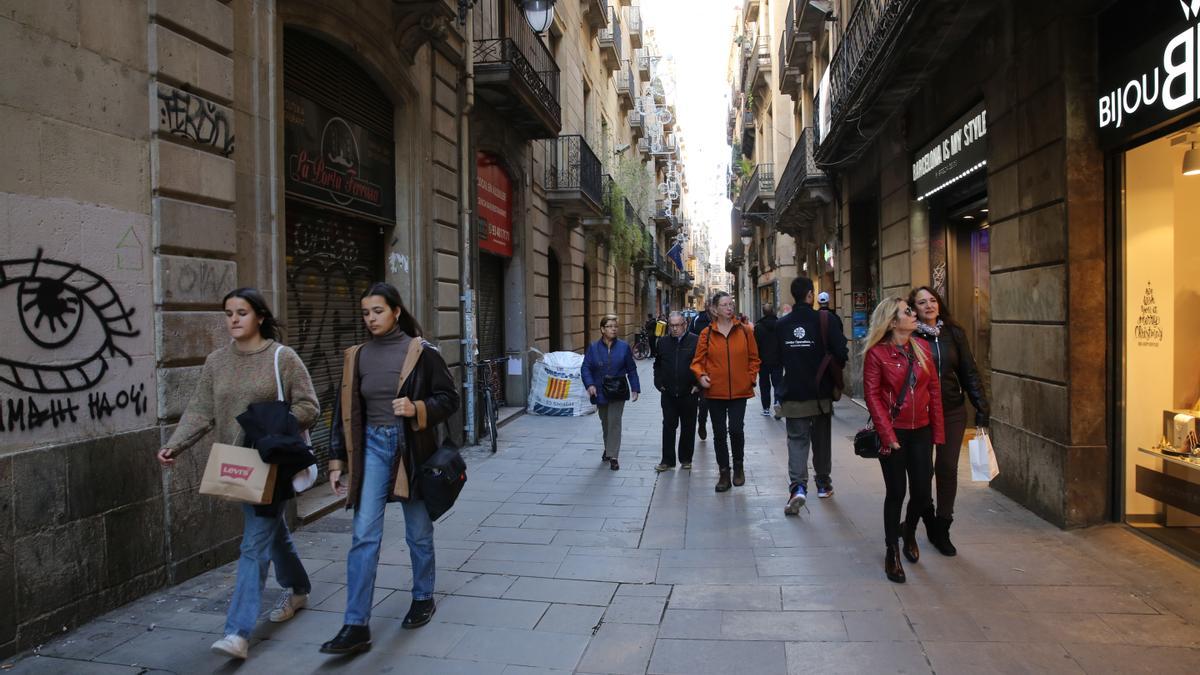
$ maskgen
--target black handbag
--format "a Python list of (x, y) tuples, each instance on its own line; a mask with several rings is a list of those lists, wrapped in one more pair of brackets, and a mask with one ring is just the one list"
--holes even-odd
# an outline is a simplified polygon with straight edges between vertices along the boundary
[[(874, 427), (873, 420), (869, 420), (867, 425), (856, 433), (854, 439), (854, 453), (861, 457), (871, 459), (879, 458), (882, 443), (877, 431)], [(903, 387), (898, 397), (890, 411), (890, 418), (894, 421), (902, 408), (909, 389), (914, 387), (913, 372), (915, 357), (910, 355), (908, 368), (905, 380), (907, 386)]]
[[(609, 401), (625, 401), (630, 399), (630, 392), (627, 378), (624, 374), (619, 376), (603, 375), (602, 387), (605, 398)], [(605, 371), (608, 372), (611, 356), (611, 349), (608, 349), (608, 355), (609, 359), (606, 359)]]
[(453, 506), (462, 490), (467, 479), (465, 462), (458, 450), (452, 447), (441, 447), (419, 469), (416, 477), (421, 497), (431, 520), (435, 521)]

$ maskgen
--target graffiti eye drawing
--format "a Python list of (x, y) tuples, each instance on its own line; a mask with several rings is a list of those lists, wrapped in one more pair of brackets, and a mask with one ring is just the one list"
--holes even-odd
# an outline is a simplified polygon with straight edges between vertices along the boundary
[(19, 284), (19, 295), (22, 299), (20, 314), (21, 323), (27, 335), (39, 345), (45, 347), (55, 347), (68, 342), (75, 336), (82, 322), (83, 315), (80, 309), (81, 301), (65, 283), (56, 279), (43, 279)]
[(135, 309), (126, 308), (120, 296), (106, 279), (81, 265), (45, 258), (40, 248), (33, 258), (0, 260), (0, 312), (15, 312), (28, 343), (22, 344), (20, 339), (6, 339), (0, 347), (0, 382), (32, 393), (65, 393), (81, 391), (95, 386), (108, 371), (111, 359), (120, 358), (128, 365), (133, 359), (117, 342), (140, 335), (131, 322)]

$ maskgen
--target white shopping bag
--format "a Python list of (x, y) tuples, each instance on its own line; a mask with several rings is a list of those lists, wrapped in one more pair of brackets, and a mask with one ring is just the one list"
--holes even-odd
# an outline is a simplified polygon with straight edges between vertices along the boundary
[(975, 437), (968, 442), (969, 456), (971, 468), (972, 480), (978, 482), (988, 482), (996, 477), (999, 472), (998, 465), (990, 438), (984, 428), (979, 428)]

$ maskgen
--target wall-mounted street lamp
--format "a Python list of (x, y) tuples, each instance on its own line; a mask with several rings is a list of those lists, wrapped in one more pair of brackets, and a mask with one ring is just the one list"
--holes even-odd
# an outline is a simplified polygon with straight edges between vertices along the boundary
[(740, 240), (744, 248), (748, 248), (753, 238), (753, 229), (747, 225), (743, 225), (739, 231)]
[[(528, 23), (535, 32), (542, 33), (549, 29), (553, 22), (555, 5), (557, 0), (520, 0), (521, 5)], [(458, 14), (460, 25), (465, 25), (469, 9), (474, 6), (476, 0), (458, 0)]]

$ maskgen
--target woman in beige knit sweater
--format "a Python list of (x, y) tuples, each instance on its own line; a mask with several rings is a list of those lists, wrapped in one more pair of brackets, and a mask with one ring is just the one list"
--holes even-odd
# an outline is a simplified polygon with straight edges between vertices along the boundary
[[(214, 441), (236, 444), (242, 434), (236, 418), (252, 403), (276, 400), (275, 354), (278, 349), (280, 377), (286, 399), (302, 430), (311, 426), (319, 414), (319, 404), (309, 375), (298, 354), (277, 342), (278, 325), (259, 290), (242, 287), (229, 293), (223, 300), (226, 324), (233, 343), (208, 355), (194, 393), (176, 429), (157, 457), (164, 468), (173, 465), (177, 454), (187, 449), (211, 431)], [(270, 562), (275, 562), (276, 578), (285, 591), (268, 618), (274, 622), (286, 621), (305, 605), (312, 586), (291, 540), (282, 509), (273, 509), (274, 515), (260, 515), (252, 505), (243, 504), (244, 528), (235, 589), (227, 615), (224, 638), (211, 645), (214, 652), (243, 660), (247, 655), (249, 637), (257, 619)]]

